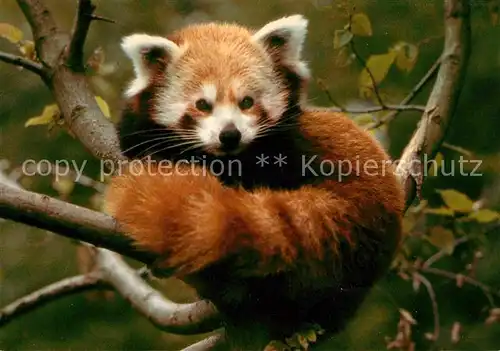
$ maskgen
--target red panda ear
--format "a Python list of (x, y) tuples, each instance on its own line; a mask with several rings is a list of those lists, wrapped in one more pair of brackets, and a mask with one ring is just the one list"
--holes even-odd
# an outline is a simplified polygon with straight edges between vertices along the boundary
[(253, 34), (253, 40), (262, 45), (263, 45), (277, 63), (286, 65), (292, 69), (303, 78), (309, 78), (309, 71), (305, 62), (302, 61), (302, 50), (307, 32), (308, 20), (301, 15), (293, 15), (273, 21), (267, 24)]
[(181, 48), (175, 43), (163, 37), (157, 36), (152, 36), (145, 34), (133, 34), (123, 38), (121, 45), (122, 49), (132, 62), (136, 76), (135, 79), (130, 85), (125, 95), (132, 96), (146, 88), (154, 74), (161, 69), (165, 69), (170, 62), (181, 54)]

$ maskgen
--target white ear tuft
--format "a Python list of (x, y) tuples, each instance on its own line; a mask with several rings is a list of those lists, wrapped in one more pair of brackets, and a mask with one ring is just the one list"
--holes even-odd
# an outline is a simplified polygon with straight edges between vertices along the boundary
[[(275, 55), (277, 55), (277, 59), (297, 68), (302, 67), (301, 58), (302, 48), (306, 37), (307, 31), (308, 20), (301, 15), (291, 15), (293, 16), (284, 17), (274, 21), (270, 22), (254, 33), (253, 38), (255, 41), (263, 45)], [(303, 71), (303, 69), (298, 70)]]
[(144, 34), (133, 34), (122, 38), (121, 48), (131, 60), (133, 65), (136, 77), (125, 93), (126, 96), (132, 96), (146, 88), (152, 75), (152, 70), (158, 66), (154, 66), (160, 62), (166, 63), (171, 61), (182, 53), (181, 48), (173, 42), (163, 37)]

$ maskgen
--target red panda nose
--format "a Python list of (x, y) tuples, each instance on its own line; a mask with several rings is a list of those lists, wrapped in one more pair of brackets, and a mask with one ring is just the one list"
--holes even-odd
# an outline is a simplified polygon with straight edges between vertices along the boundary
[(225, 149), (229, 150), (237, 148), (241, 140), (241, 133), (236, 127), (233, 123), (230, 123), (221, 131), (219, 135), (219, 139), (222, 145), (221, 145), (223, 149)]

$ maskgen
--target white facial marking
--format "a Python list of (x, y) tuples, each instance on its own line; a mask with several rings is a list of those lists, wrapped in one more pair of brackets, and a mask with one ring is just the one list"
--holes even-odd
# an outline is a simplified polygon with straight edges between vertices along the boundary
[(165, 126), (170, 126), (175, 124), (181, 119), (185, 112), (188, 107), (188, 102), (169, 102), (171, 101), (167, 96), (162, 95), (160, 99), (160, 105), (158, 108), (158, 113), (152, 116), (156, 122)]
[(211, 103), (215, 103), (217, 96), (217, 89), (215, 85), (211, 83), (207, 83), (202, 86), (202, 98), (206, 99), (207, 101)]
[(252, 141), (255, 137), (257, 130), (254, 117), (246, 115), (235, 105), (222, 105), (220, 106), (216, 106), (211, 116), (206, 118), (201, 119), (197, 131), (200, 139), (207, 147), (220, 147), (219, 134), (228, 124), (233, 123), (242, 135), (242, 144), (246, 144)]

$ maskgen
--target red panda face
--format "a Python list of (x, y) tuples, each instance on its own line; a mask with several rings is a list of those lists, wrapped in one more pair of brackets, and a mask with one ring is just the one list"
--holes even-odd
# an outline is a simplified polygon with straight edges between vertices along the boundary
[(136, 77), (125, 94), (130, 97), (153, 85), (155, 98), (151, 119), (183, 137), (185, 143), (216, 155), (237, 154), (256, 139), (266, 134), (266, 130), (279, 122), (288, 107), (289, 89), (278, 72), (279, 65), (284, 65), (295, 73), (303, 80), (307, 80), (309, 75), (307, 67), (301, 60), (300, 55), (306, 32), (307, 21), (301, 16), (297, 15), (271, 22), (255, 32), (236, 25), (210, 23), (187, 27), (167, 38), (138, 34), (125, 37), (121, 46), (133, 61)]

